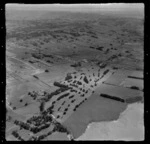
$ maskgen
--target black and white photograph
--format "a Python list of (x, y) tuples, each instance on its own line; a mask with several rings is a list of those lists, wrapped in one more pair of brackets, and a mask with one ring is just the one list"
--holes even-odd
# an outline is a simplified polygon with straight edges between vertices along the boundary
[(5, 137), (6, 141), (143, 141), (145, 138), (144, 113), (144, 16), (144, 3), (92, 3), (60, 4), (62, 3), (42, 4), (8, 3), (5, 6), (6, 48), (6, 93), (5, 97), (6, 101), (6, 118)]

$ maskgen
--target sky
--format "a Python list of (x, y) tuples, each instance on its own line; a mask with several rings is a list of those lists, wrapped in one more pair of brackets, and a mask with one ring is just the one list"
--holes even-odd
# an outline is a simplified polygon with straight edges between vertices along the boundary
[(13, 4), (9, 3), (11, 4), (6, 4), (6, 11), (9, 10), (21, 10), (25, 11), (32, 10), (32, 11), (36, 10), (40, 12), (41, 11), (55, 11), (59, 12), (59, 11), (63, 12), (67, 11), (72, 12), (87, 12), (89, 13), (94, 12), (98, 13), (100, 12), (101, 14), (118, 15), (127, 17), (131, 17), (142, 18), (144, 17), (144, 4), (142, 3), (129, 3), (131, 4), (127, 3), (114, 3), (96, 4), (60, 4), (24, 4)]
[(22, 9), (29, 10), (42, 10), (65, 11), (93, 11), (106, 10), (110, 10), (110, 9), (115, 11), (120, 10), (139, 10), (140, 11), (144, 10), (144, 4), (142, 3), (135, 3), (131, 4), (130, 2), (130, 4), (120, 3), (109, 3), (105, 4), (31, 4), (33, 5), (29, 4), (6, 4), (6, 10), (7, 8), (10, 9), (19, 9), (24, 10)]

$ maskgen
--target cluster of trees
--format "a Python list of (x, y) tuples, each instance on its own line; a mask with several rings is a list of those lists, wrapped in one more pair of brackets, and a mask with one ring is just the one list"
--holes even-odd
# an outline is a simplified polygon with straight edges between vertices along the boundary
[(99, 95), (105, 98), (109, 98), (117, 101), (124, 102), (125, 102), (124, 99), (114, 96), (113, 96), (106, 94), (101, 94)]
[(64, 85), (58, 82), (54, 82), (54, 84), (53, 82), (54, 86), (57, 86), (61, 88), (68, 88), (68, 86), (66, 85)]
[(47, 102), (48, 101), (54, 96), (59, 94), (71, 88), (67, 86), (62, 85), (64, 86), (54, 83), (58, 86), (59, 85), (60, 88), (55, 91), (51, 93), (46, 95), (43, 99), (43, 101)]
[[(35, 134), (41, 131), (42, 130), (46, 129), (47, 128), (51, 125), (52, 119), (52, 117), (50, 116), (46, 116), (48, 115), (44, 116), (34, 117), (28, 120), (27, 119), (27, 123), (21, 121), (15, 120), (14, 123), (15, 124), (26, 130), (28, 130), (34, 133)], [(29, 123), (32, 124), (34, 124), (34, 126), (30, 126)]]
[(32, 53), (32, 57), (36, 58), (37, 59), (42, 59), (44, 57), (42, 55), (38, 54)]
[(108, 65), (106, 64), (104, 64), (104, 63), (100, 65), (100, 68), (104, 68)]
[(29, 97), (30, 96), (35, 100), (36, 99), (38, 95), (37, 92), (33, 91), (32, 92), (28, 92)]
[(131, 89), (140, 90), (139, 87), (135, 86), (132, 86), (130, 87)]
[(12, 130), (12, 135), (16, 138), (21, 141), (23, 141), (25, 140), (21, 138), (21, 137), (15, 129), (13, 132)]
[(71, 73), (67, 73), (67, 76), (65, 78), (66, 81), (72, 79)]
[(81, 66), (81, 62), (76, 63), (69, 66), (73, 67), (80, 67)]

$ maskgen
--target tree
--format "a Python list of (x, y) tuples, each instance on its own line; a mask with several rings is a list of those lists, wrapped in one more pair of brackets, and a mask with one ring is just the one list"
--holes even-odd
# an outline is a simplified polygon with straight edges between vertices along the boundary
[(45, 72), (49, 72), (50, 71), (46, 69)]

